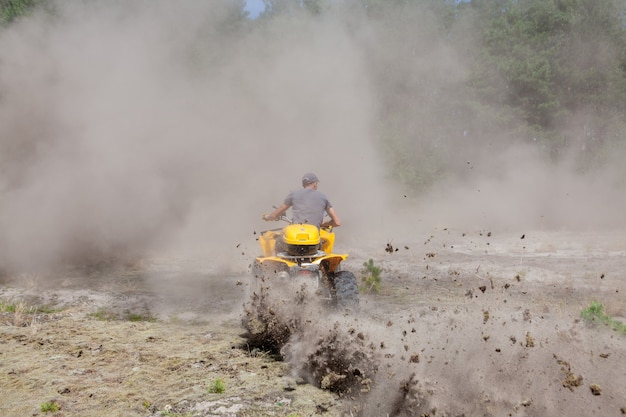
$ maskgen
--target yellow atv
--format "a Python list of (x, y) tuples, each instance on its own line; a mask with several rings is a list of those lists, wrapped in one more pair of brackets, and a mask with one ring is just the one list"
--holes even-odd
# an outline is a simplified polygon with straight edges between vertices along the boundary
[(340, 263), (347, 258), (348, 254), (336, 254), (332, 252), (335, 238), (332, 228), (322, 228), (309, 224), (294, 224), (283, 216), (279, 219), (291, 223), (281, 229), (269, 230), (261, 233), (259, 241), (263, 255), (255, 259), (252, 270), (255, 278), (264, 280), (268, 285), (286, 283), (305, 284), (319, 295), (328, 300), (335, 306), (339, 308), (357, 309), (359, 302), (357, 281), (353, 273), (340, 270)]

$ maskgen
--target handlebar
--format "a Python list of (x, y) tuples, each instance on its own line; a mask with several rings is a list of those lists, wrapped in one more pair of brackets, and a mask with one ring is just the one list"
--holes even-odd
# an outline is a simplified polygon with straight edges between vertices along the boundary
[[(293, 219), (289, 218), (285, 215), (281, 215), (280, 217), (275, 220), (271, 220), (267, 218), (268, 214), (264, 213), (261, 218), (265, 221), (283, 221), (289, 224), (293, 224)], [(333, 227), (334, 226), (330, 225), (325, 227), (321, 227), (319, 228), (329, 232), (332, 231)]]
[(267, 221), (284, 221), (290, 224), (294, 223), (293, 222), (292, 219), (289, 218), (284, 215), (282, 215), (278, 218), (276, 220), (272, 220), (267, 218), (268, 214), (266, 213), (265, 212), (262, 216), (262, 220)]

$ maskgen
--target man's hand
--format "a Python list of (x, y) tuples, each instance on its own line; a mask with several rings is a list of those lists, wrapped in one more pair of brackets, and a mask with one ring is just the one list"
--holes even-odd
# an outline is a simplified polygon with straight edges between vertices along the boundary
[(270, 215), (272, 214), (265, 213), (262, 215), (262, 219), (265, 221), (272, 221), (276, 220)]

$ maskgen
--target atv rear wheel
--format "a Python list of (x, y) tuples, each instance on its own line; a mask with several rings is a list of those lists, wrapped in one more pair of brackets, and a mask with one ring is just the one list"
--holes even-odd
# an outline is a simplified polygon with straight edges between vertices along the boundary
[(334, 295), (336, 306), (341, 309), (345, 309), (358, 310), (359, 306), (359, 295), (357, 282), (354, 274), (348, 271), (340, 271), (334, 273)]

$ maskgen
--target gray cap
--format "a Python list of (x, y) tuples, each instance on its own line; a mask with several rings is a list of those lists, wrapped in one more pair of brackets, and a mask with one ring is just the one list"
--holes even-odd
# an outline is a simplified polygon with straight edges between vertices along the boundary
[(313, 173), (306, 173), (302, 178), (302, 183), (304, 187), (314, 183), (319, 182), (319, 180), (315, 174)]

